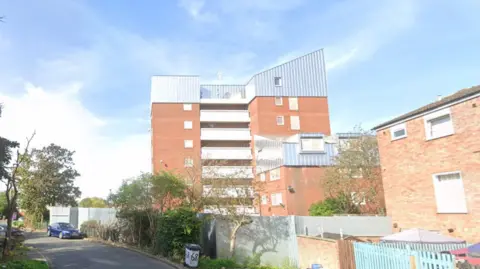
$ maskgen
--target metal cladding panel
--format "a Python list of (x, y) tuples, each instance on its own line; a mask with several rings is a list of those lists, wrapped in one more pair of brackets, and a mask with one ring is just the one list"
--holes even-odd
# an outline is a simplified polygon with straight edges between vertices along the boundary
[(153, 76), (151, 80), (151, 103), (200, 103), (200, 85), (198, 76)]
[(200, 85), (200, 98), (222, 99), (239, 98), (245, 98), (245, 85)]
[[(307, 97), (327, 97), (327, 86), (323, 50), (318, 50), (316, 51), (280, 65), (255, 75), (253, 78), (256, 88), (256, 96), (284, 96)], [(275, 86), (274, 77), (281, 77), (281, 86)]]
[(300, 145), (297, 143), (285, 143), (283, 146), (283, 153), (284, 161), (283, 165), (288, 166), (331, 166), (334, 164), (333, 159), (336, 155), (337, 151), (334, 144), (325, 143), (325, 153), (300, 153)]

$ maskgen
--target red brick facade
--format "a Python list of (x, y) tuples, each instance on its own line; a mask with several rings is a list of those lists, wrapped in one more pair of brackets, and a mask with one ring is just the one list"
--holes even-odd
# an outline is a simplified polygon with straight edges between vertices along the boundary
[[(413, 228), (421, 228), (433, 230), (438, 230), (442, 233), (460, 237), (472, 242), (480, 242), (480, 96), (451, 106), (450, 113), (453, 124), (454, 134), (427, 141), (423, 115), (406, 121), (407, 137), (392, 141), (389, 128), (384, 127), (377, 130), (377, 137), (379, 145), (387, 213), (400, 229)], [(433, 174), (460, 170), (464, 188), (467, 208), (467, 214), (438, 214), (433, 181)]]

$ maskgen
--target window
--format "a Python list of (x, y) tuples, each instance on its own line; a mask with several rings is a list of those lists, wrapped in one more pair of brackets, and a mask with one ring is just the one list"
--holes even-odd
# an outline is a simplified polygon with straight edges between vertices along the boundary
[(284, 125), (284, 117), (282, 116), (278, 116), (277, 115), (276, 120), (277, 125)]
[(260, 179), (261, 181), (265, 181), (265, 173), (261, 173), (260, 175)]
[(283, 201), (282, 200), (282, 193), (273, 193), (275, 194), (271, 194), (271, 202), (272, 206), (276, 206), (281, 205)]
[(276, 77), (275, 76), (274, 81), (275, 86), (282, 86), (282, 78), (280, 77)]
[(364, 205), (366, 204), (365, 193), (361, 192), (362, 193), (358, 194), (355, 192), (351, 192), (351, 196), (352, 202), (356, 205)]
[(272, 181), (279, 180), (280, 178), (280, 168), (276, 168), (278, 169), (274, 169), (270, 171), (270, 181)]
[(466, 199), (465, 196), (462, 177), (460, 172), (451, 172), (438, 174), (433, 175), (434, 187), (436, 201), (437, 207), (437, 213), (467, 213)]
[(317, 152), (320, 151), (324, 151), (324, 140), (321, 138), (313, 138), (305, 139), (307, 138), (302, 138), (301, 141), (301, 145), (302, 151), (313, 151)]
[(184, 121), (184, 129), (192, 129), (192, 121)]
[(184, 104), (183, 106), (183, 110), (186, 111), (191, 111), (192, 109), (192, 104)]
[(281, 97), (275, 97), (275, 105), (278, 106), (282, 106), (283, 104), (283, 98)]
[(449, 108), (431, 114), (424, 117), (425, 123), (426, 139), (428, 140), (442, 137), (454, 134), (453, 124)]
[(298, 98), (296, 97), (289, 97), (289, 109), (292, 110), (298, 110)]
[(187, 148), (193, 148), (193, 140), (184, 140), (184, 147)]
[(300, 121), (299, 116), (290, 116), (291, 131), (292, 130), (300, 130)]
[(397, 125), (390, 128), (391, 136), (391, 140), (395, 140), (407, 137), (407, 132), (405, 123), (403, 123), (398, 125)]
[(185, 158), (184, 161), (184, 167), (193, 167), (193, 159), (191, 158)]
[(264, 205), (268, 204), (268, 200), (267, 195), (262, 195), (261, 198), (261, 204)]

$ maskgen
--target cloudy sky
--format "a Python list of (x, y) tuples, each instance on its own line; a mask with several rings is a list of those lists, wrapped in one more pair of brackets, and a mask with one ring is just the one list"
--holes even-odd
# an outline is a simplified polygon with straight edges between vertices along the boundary
[(0, 123), (0, 135), (22, 142), (34, 130), (38, 131), (33, 145), (39, 147), (52, 142), (76, 151), (75, 159), (81, 176), (77, 181), (85, 196), (105, 196), (124, 179), (150, 169), (149, 114), (149, 77), (156, 74), (199, 74), (204, 82), (213, 82), (220, 70), (225, 82), (244, 83), (253, 73), (323, 47), (327, 59), (330, 114), (334, 132), (347, 131), (360, 122), (366, 128), (434, 100), (437, 95), (446, 95), (462, 88), (480, 84), (480, 2), (476, 0), (261, 0), (101, 0), (34, 0), (16, 1), (0, 0), (0, 16), (5, 16), (4, 23), (0, 23), (0, 102), (4, 103), (5, 111)]

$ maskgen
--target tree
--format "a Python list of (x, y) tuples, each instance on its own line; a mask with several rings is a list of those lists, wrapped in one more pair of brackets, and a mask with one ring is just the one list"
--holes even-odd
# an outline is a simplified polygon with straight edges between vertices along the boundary
[(20, 171), (22, 178), (20, 182), (21, 196), (21, 207), (26, 210), (27, 214), (35, 220), (39, 218), (43, 222), (43, 212), (45, 212), (48, 206), (52, 205), (77, 206), (76, 200), (80, 197), (81, 193), (78, 187), (74, 186), (74, 180), (80, 175), (74, 167), (75, 164), (73, 160), (74, 151), (70, 151), (55, 144), (51, 144), (41, 149), (33, 149), (28, 155), (26, 152)]
[(345, 199), (349, 199), (351, 198), (342, 196), (340, 197), (334, 197), (336, 198), (331, 197), (319, 202), (315, 203), (310, 206), (309, 211), (310, 216), (332, 216), (336, 214), (342, 214), (348, 212), (352, 214), (356, 214), (360, 213), (360, 209), (358, 207), (345, 208), (343, 207), (345, 204), (350, 205), (352, 204), (341, 200)]
[(339, 145), (339, 154), (334, 158), (335, 166), (327, 168), (323, 185), (328, 197), (337, 198), (338, 206), (343, 211), (336, 213), (350, 214), (354, 214), (358, 213), (358, 207), (362, 204), (362, 211), (366, 213), (384, 213), (383, 204), (383, 196), (381, 172), (380, 167), (378, 147), (376, 137), (369, 132), (365, 131), (358, 127), (355, 131), (355, 135), (344, 144)]
[(88, 197), (83, 199), (82, 199), (79, 204), (80, 207), (91, 208), (106, 208), (107, 206), (106, 200), (98, 197)]

